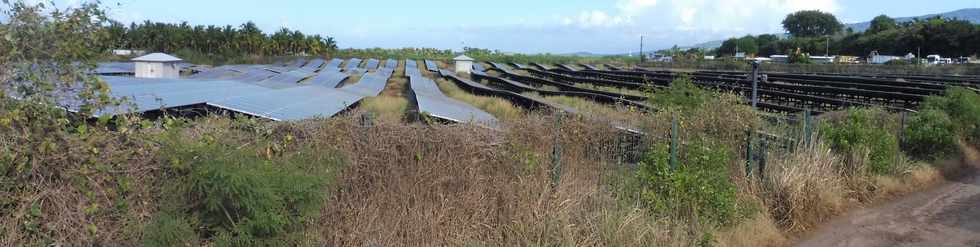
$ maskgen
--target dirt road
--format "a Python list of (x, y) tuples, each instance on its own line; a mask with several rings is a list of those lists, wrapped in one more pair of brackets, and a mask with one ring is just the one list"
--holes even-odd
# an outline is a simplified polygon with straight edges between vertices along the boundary
[[(831, 222), (799, 243), (798, 246), (941, 246), (961, 246), (980, 247), (980, 177), (974, 172), (969, 175), (953, 180), (933, 189), (908, 196), (897, 201), (878, 207), (859, 210)], [(967, 151), (963, 162), (975, 167), (980, 167), (980, 154), (974, 148)]]

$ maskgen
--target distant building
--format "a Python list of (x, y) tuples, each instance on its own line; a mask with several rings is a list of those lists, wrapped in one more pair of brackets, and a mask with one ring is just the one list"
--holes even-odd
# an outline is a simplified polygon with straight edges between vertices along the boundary
[(834, 62), (836, 63), (843, 64), (856, 64), (860, 63), (859, 58), (855, 56), (837, 56)]
[(770, 58), (773, 63), (785, 63), (783, 64), (789, 63), (789, 56), (787, 55), (771, 55)]
[[(880, 55), (877, 51), (873, 51), (868, 58), (868, 63), (871, 64), (883, 64), (887, 63), (891, 61), (905, 59), (910, 60), (915, 58), (915, 56), (910, 53), (905, 57), (885, 55)], [(907, 57), (910, 56), (911, 54), (911, 57)]]
[(663, 55), (659, 54), (655, 54), (651, 56), (651, 61), (656, 62), (663, 62), (668, 63), (673, 62), (673, 57), (671, 56)]
[(153, 53), (132, 59), (135, 64), (135, 76), (138, 78), (165, 78), (174, 79), (179, 78), (181, 68), (179, 63), (184, 60), (164, 53)]
[(456, 73), (463, 74), (470, 74), (473, 66), (474, 59), (471, 58), (465, 55), (461, 55), (455, 58), (454, 57), (455, 66), (456, 70), (455, 68)]
[(111, 50), (113, 55), (124, 56), (140, 56), (145, 54), (146, 52), (142, 50), (119, 49), (118, 49)]
[(834, 56), (811, 56), (809, 57), (812, 62), (816, 64), (830, 64), (834, 63), (836, 57)]
[(947, 64), (953, 64), (953, 59), (951, 58), (944, 58), (939, 55), (929, 55), (928, 54), (927, 59), (928, 64), (934, 65)]
[(737, 60), (742, 60), (746, 58), (746, 53), (744, 52), (738, 52), (737, 54), (736, 52), (734, 58)]
[(757, 57), (748, 59), (747, 60), (751, 61), (755, 61), (761, 63), (768, 63), (773, 62), (773, 59), (764, 57)]
[(704, 58), (702, 59), (707, 60), (715, 60), (716, 58), (716, 56), (704, 56)]

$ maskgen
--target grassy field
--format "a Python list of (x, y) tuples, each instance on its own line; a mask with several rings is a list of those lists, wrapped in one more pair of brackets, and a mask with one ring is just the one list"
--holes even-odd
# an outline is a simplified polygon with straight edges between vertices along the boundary
[(405, 62), (401, 61), (388, 81), (386, 87), (379, 96), (366, 98), (360, 104), (359, 108), (377, 115), (377, 117), (386, 121), (393, 122), (406, 118), (410, 105), (409, 101), (406, 95), (408, 84), (408, 78), (404, 76)]

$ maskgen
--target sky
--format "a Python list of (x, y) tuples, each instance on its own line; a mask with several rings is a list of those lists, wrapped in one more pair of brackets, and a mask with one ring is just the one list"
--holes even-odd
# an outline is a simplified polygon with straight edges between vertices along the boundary
[[(146, 20), (166, 22), (186, 21), (191, 24), (238, 25), (250, 20), (269, 33), (282, 27), (334, 37), (341, 48), (373, 48), (428, 47), (459, 50), (463, 47), (475, 47), (522, 53), (559, 53), (588, 52), (606, 54), (620, 54), (638, 50), (642, 35), (648, 50), (689, 45), (748, 34), (783, 33), (780, 22), (787, 14), (795, 11), (816, 9), (835, 14), (844, 23), (865, 22), (880, 14), (896, 17), (915, 16), (945, 12), (965, 8), (980, 8), (980, 0), (504, 0), (482, 1), (450, 0), (374, 0), (368, 1), (338, 0), (236, 0), (102, 0), (112, 18), (126, 23)], [(85, 0), (56, 0), (60, 6), (71, 6)]]

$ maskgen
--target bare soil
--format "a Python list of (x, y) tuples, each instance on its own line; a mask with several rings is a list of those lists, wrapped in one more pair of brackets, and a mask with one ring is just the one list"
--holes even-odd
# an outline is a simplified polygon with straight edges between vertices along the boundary
[(975, 148), (964, 147), (964, 154), (962, 160), (954, 161), (969, 167), (960, 174), (935, 188), (908, 196), (891, 203), (877, 207), (859, 210), (830, 222), (811, 235), (799, 242), (799, 246), (980, 246), (980, 178), (975, 171), (980, 167), (980, 152)]

